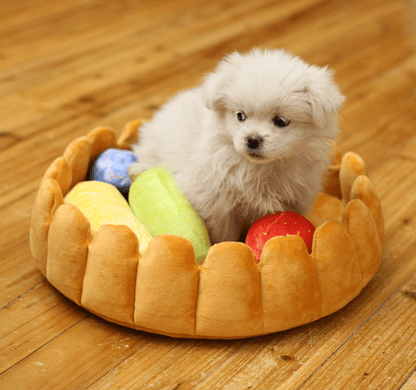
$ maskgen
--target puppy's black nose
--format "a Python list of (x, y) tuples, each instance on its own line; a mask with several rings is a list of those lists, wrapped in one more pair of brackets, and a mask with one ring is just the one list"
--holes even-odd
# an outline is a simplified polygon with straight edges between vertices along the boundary
[(248, 149), (253, 150), (259, 149), (261, 145), (263, 142), (263, 138), (260, 136), (248, 136), (246, 139), (246, 145)]

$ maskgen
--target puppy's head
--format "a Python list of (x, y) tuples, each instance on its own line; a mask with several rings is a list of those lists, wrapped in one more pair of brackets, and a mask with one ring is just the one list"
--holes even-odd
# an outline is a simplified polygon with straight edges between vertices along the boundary
[(338, 131), (336, 124), (336, 114), (344, 99), (332, 79), (332, 74), (328, 69), (308, 65), (304, 61), (281, 50), (273, 50), (263, 51), (255, 49), (247, 54), (233, 53), (220, 62), (215, 72), (207, 76), (203, 85), (206, 106), (219, 114), (227, 134), (232, 140), (236, 151), (251, 162), (262, 163), (290, 157), (310, 148), (315, 148), (334, 139)]

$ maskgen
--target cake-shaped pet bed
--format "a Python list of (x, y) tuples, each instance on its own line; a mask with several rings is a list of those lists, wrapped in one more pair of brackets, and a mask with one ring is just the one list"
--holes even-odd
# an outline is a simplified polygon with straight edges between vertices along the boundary
[(141, 255), (139, 237), (127, 225), (105, 224), (94, 230), (85, 215), (75, 206), (64, 202), (65, 195), (78, 183), (87, 179), (89, 169), (100, 154), (110, 148), (127, 149), (137, 140), (140, 120), (127, 124), (118, 141), (113, 130), (106, 127), (98, 128), (70, 143), (63, 154), (52, 163), (42, 179), (33, 210), (30, 237), (32, 255), (47, 280), (69, 299), (106, 320), (140, 330), (177, 337), (223, 339), (242, 338), (273, 333), (309, 323), (338, 310), (356, 297), (373, 276), (380, 263), (384, 229), (384, 223), (379, 200), (373, 185), (366, 175), (364, 163), (359, 156), (351, 152), (342, 156), (336, 151), (326, 179), (325, 192), (319, 194), (307, 217), (316, 226), (310, 255), (300, 236), (275, 237), (266, 242), (259, 264), (255, 263), (252, 250), (242, 242), (224, 242), (210, 247), (207, 257), (201, 266), (197, 264), (192, 244), (189, 240), (173, 235), (159, 235), (150, 239), (146, 251)]

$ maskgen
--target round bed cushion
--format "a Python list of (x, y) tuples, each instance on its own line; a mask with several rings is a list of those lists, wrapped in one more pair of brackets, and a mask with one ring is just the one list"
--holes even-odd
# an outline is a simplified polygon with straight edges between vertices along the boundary
[(352, 300), (371, 279), (380, 264), (384, 225), (380, 202), (373, 185), (366, 175), (363, 160), (356, 153), (335, 154), (326, 179), (325, 192), (319, 194), (307, 217), (316, 226), (311, 255), (307, 250), (300, 236), (274, 237), (266, 243), (259, 264), (255, 264), (252, 250), (242, 242), (224, 242), (211, 247), (203, 264), (197, 265), (192, 244), (187, 239), (173, 235), (160, 235), (152, 238), (144, 254), (140, 255), (140, 244), (136, 234), (126, 225), (106, 224), (93, 231), (85, 215), (75, 205), (64, 203), (64, 196), (78, 183), (86, 179), (88, 170), (97, 156), (107, 149), (116, 147), (126, 149), (137, 140), (140, 121), (133, 121), (126, 126), (117, 141), (112, 128), (100, 127), (69, 144), (64, 153), (52, 163), (43, 177), (33, 209), (30, 236), (32, 254), (38, 266), (50, 283), (67, 297), (88, 310), (107, 320), (136, 329), (177, 337), (226, 339), (250, 337), (280, 331), (309, 323), (338, 310)]

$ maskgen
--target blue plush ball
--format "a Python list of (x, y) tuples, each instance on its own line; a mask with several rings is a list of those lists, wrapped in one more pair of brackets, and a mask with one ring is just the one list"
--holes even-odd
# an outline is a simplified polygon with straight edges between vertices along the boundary
[(109, 149), (104, 152), (95, 160), (90, 172), (90, 179), (93, 180), (105, 182), (116, 186), (123, 194), (127, 194), (130, 186), (130, 182), (128, 174), (128, 167), (137, 161), (137, 157), (133, 152), (119, 149)]

